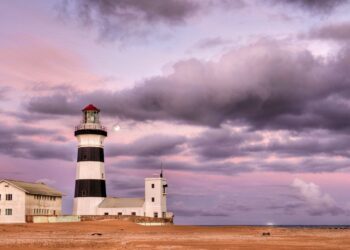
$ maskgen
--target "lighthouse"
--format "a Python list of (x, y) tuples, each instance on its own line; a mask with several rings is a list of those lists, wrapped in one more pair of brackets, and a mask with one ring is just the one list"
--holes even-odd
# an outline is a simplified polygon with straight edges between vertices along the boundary
[(103, 144), (104, 140), (107, 136), (107, 131), (101, 124), (99, 118), (100, 110), (90, 103), (89, 105), (82, 110), (83, 114), (82, 121), (75, 129), (75, 136), (78, 141), (78, 149), (76, 173), (75, 190), (73, 210), (73, 214), (78, 215), (95, 215), (97, 212), (97, 207), (106, 197), (105, 169), (104, 164), (104, 149)]

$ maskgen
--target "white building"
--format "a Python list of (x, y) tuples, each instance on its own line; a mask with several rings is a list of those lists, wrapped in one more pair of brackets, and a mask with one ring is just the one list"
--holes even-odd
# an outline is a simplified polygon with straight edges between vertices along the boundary
[(76, 127), (75, 134), (79, 143), (78, 150), (74, 205), (73, 210), (73, 215), (130, 215), (152, 217), (167, 218), (172, 217), (172, 213), (167, 213), (166, 198), (167, 194), (166, 192), (167, 184), (166, 180), (161, 173), (159, 178), (145, 178), (145, 197), (141, 198), (119, 198), (107, 197), (106, 190), (104, 159), (104, 149), (103, 142), (107, 135), (106, 129), (100, 124), (99, 117), (100, 110), (91, 104), (82, 109), (83, 117), (81, 124)]
[(0, 181), (0, 223), (26, 223), (26, 215), (61, 215), (62, 207), (62, 193), (50, 187), (43, 183), (34, 183), (5, 179)]

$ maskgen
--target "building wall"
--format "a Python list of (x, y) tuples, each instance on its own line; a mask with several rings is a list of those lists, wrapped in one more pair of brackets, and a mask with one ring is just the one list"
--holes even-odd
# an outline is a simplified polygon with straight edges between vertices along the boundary
[(26, 215), (61, 215), (62, 213), (62, 198), (60, 197), (47, 196), (39, 195), (35, 195), (27, 194), (25, 198), (26, 202)]
[[(0, 204), (0, 208), (1, 212), (0, 217), (0, 223), (25, 223), (25, 192), (5, 182), (1, 182), (0, 185), (0, 193), (1, 197)], [(6, 200), (6, 194), (12, 194), (12, 200)], [(6, 215), (6, 209), (12, 209), (12, 215)]]
[[(76, 179), (75, 196), (73, 204), (73, 215), (96, 215), (98, 206), (106, 196), (105, 179), (105, 169), (104, 165), (103, 158), (93, 159), (83, 160), (78, 158), (76, 173)], [(86, 148), (103, 148), (103, 142), (106, 136), (94, 134), (84, 134), (76, 136), (79, 144), (79, 150)], [(98, 194), (94, 193), (89, 189), (94, 185), (100, 185), (99, 187), (101, 189)], [(88, 184), (83, 188), (76, 183), (79, 182), (88, 182)], [(103, 151), (101, 156), (103, 157)], [(97, 124), (91, 124), (94, 125), (99, 125)], [(99, 190), (95, 188), (95, 190)]]
[[(145, 215), (148, 217), (154, 217), (156, 212), (158, 215), (158, 217), (163, 217), (164, 213), (166, 213), (167, 210), (166, 205), (166, 193), (163, 192), (163, 186), (166, 185), (166, 180), (163, 178), (145, 178)], [(154, 187), (151, 187), (153, 183)], [(154, 201), (152, 201), (152, 198), (154, 198)]]
[(145, 216), (144, 211), (144, 207), (127, 207), (125, 208), (98, 208), (97, 210), (97, 214), (100, 215), (105, 215), (105, 213), (108, 213), (108, 215), (118, 215), (118, 213), (122, 213), (122, 215), (132, 215), (133, 212), (137, 213), (136, 214), (136, 216)]

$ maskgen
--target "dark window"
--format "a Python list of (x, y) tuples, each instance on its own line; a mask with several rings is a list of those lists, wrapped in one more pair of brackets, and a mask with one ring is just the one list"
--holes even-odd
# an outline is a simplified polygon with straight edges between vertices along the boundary
[(105, 212), (104, 215), (109, 215), (109, 213), (107, 212)]
[(152, 188), (156, 187), (155, 186), (155, 184), (152, 184)]
[(6, 194), (6, 200), (12, 200), (12, 194)]
[(155, 200), (154, 196), (153, 198), (152, 196), (152, 202), (156, 201)]
[(122, 212), (118, 212), (118, 216), (122, 216)]
[(5, 212), (6, 215), (12, 215), (12, 209), (6, 209)]
[(156, 212), (154, 212), (154, 218), (158, 218), (158, 213)]
[(1, 199), (1, 193), (0, 195), (0, 201)]
[(136, 216), (136, 212), (132, 212), (131, 214), (132, 216)]

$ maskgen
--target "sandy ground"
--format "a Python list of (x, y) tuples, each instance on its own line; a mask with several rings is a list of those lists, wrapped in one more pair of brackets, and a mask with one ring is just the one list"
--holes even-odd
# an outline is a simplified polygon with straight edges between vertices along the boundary
[[(144, 227), (126, 221), (107, 220), (103, 221), (72, 223), (46, 224), (32, 224), (0, 225), (0, 250), (15, 249), (137, 249), (250, 249), (303, 249), (307, 250), (338, 249), (350, 249), (350, 229), (322, 229), (298, 228), (244, 227), (239, 226), (223, 227), (174, 226)], [(262, 232), (270, 232), (271, 236), (262, 236)]]

